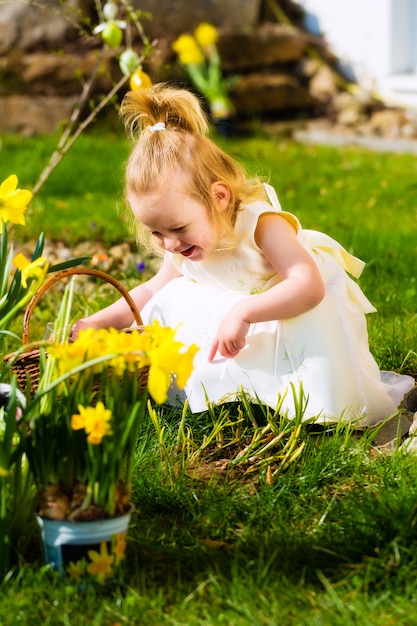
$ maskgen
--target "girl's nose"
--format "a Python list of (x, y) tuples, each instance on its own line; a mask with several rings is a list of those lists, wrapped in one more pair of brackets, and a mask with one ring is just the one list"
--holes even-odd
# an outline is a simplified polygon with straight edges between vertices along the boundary
[(169, 251), (175, 250), (178, 246), (180, 241), (176, 238), (166, 237), (164, 237), (164, 248)]

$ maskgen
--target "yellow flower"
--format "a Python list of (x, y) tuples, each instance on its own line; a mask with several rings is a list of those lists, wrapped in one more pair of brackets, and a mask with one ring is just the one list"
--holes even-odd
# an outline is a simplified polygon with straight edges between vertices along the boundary
[[(48, 347), (48, 351), (56, 360), (56, 366), (60, 374), (64, 374), (85, 362), (102, 356), (106, 354), (104, 338), (109, 331), (103, 329), (99, 331), (89, 328), (80, 332), (75, 342), (64, 344), (55, 344)], [(100, 371), (104, 365), (97, 365), (93, 371)]]
[(99, 583), (103, 583), (105, 579), (113, 574), (112, 565), (114, 561), (114, 555), (109, 555), (106, 541), (102, 541), (100, 547), (100, 552), (89, 550), (88, 555), (92, 562), (87, 567), (87, 571), (92, 575), (96, 577)]
[(83, 565), (85, 564), (83, 560), (80, 560), (76, 562), (70, 562), (67, 568), (67, 574), (68, 574), (70, 578), (72, 578), (77, 581), (80, 581), (83, 573)]
[(156, 319), (152, 324), (148, 325), (145, 329), (145, 333), (149, 338), (150, 341), (147, 349), (149, 350), (153, 347), (158, 346), (164, 343), (169, 342), (174, 342), (177, 344), (177, 348), (183, 345), (175, 340), (176, 328), (172, 328), (168, 326), (162, 326)]
[(124, 533), (116, 533), (116, 542), (112, 550), (115, 558), (115, 565), (118, 565), (125, 557), (125, 553), (127, 545), (126, 539), (127, 533), (123, 532)]
[(194, 344), (189, 347), (186, 352), (179, 352), (183, 346), (178, 342), (170, 340), (164, 343), (156, 348), (150, 355), (150, 368), (148, 378), (148, 389), (150, 394), (156, 402), (160, 404), (166, 401), (170, 384), (171, 386), (172, 374), (175, 377), (177, 386), (181, 389), (184, 387), (192, 371), (194, 357), (199, 348)]
[(56, 359), (56, 364), (59, 374), (63, 375), (67, 372), (81, 365), (85, 361), (86, 353), (85, 346), (77, 342), (67, 344), (54, 344), (48, 347), (48, 353)]
[(155, 320), (153, 324), (147, 327), (153, 340), (152, 347), (149, 351), (149, 359), (150, 363), (166, 369), (172, 372), (176, 377), (178, 386), (182, 389), (185, 385), (192, 371), (194, 357), (199, 348), (194, 344), (190, 345), (184, 352), (185, 345), (175, 339), (176, 329), (166, 326), (162, 326)]
[(199, 348), (196, 344), (191, 344), (185, 352), (181, 353), (180, 358), (178, 358), (176, 366), (174, 370), (173, 369), (176, 379), (176, 383), (179, 389), (183, 389), (186, 384), (188, 379), (192, 373), (195, 354), (198, 352)]
[(48, 260), (44, 257), (40, 257), (33, 261), (32, 262), (27, 259), (26, 258), (23, 253), (20, 253), (15, 256), (13, 260), (13, 264), (21, 271), (21, 283), (23, 288), (27, 289), (27, 280), (30, 278), (35, 278), (39, 280), (43, 278), (46, 275), (48, 267)]
[(208, 23), (203, 22), (198, 25), (194, 32), (195, 37), (200, 46), (205, 47), (211, 46), (217, 42), (218, 38), (218, 33), (216, 28), (212, 25)]
[(186, 351), (183, 351), (185, 345), (175, 340), (176, 329), (166, 326), (162, 326), (156, 321), (151, 325), (147, 326), (143, 334), (148, 334), (150, 339), (150, 345), (147, 350), (147, 354), (150, 366), (148, 378), (148, 389), (150, 394), (155, 401), (160, 404), (166, 401), (168, 393), (172, 380), (172, 375), (175, 376), (177, 385), (181, 390), (184, 386), (192, 370), (194, 357), (199, 347), (193, 345), (189, 346)]
[(87, 441), (93, 445), (99, 445), (102, 441), (103, 437), (107, 435), (111, 435), (112, 431), (109, 422), (111, 420), (112, 414), (110, 410), (106, 409), (103, 403), (99, 401), (94, 407), (83, 407), (82, 405), (78, 405), (79, 414), (73, 414), (71, 418), (71, 428), (74, 430), (84, 429), (88, 436)]
[(9, 221), (13, 223), (25, 225), (24, 213), (34, 194), (27, 190), (17, 189), (18, 179), (16, 175), (11, 175), (0, 184), (0, 217), (5, 224)]
[(196, 43), (192, 35), (186, 34), (181, 34), (172, 44), (172, 48), (178, 55), (185, 51), (190, 47), (194, 47)]
[[(134, 331), (130, 333), (124, 333), (111, 328), (95, 330), (91, 328), (80, 332), (76, 340), (70, 344), (53, 345), (48, 349), (51, 355), (55, 358), (58, 369), (61, 374), (73, 369), (87, 361), (103, 357), (103, 362), (96, 365), (93, 371), (99, 371), (103, 368), (111, 368), (112, 375), (121, 377), (126, 370), (131, 371), (138, 367), (150, 366), (148, 385), (149, 392), (156, 402), (163, 403), (166, 399), (173, 374), (179, 389), (184, 387), (192, 371), (194, 356), (198, 349), (196, 345), (191, 345), (184, 351), (185, 345), (175, 340), (176, 330), (169, 327), (163, 327), (158, 322), (154, 323), (145, 327), (143, 331)], [(73, 416), (73, 428), (84, 428), (85, 415)], [(109, 359), (105, 360), (105, 355), (116, 355)], [(89, 442), (93, 443), (94, 435), (90, 435)]]
[(201, 50), (193, 36), (187, 34), (183, 34), (172, 44), (172, 48), (178, 55), (180, 63), (184, 65), (200, 65), (203, 61), (203, 55)]
[(167, 399), (167, 393), (171, 383), (171, 372), (165, 368), (159, 366), (153, 363), (150, 368), (148, 376), (148, 390), (153, 399), (159, 404), (164, 403)]
[[(102, 349), (104, 354), (115, 354), (116, 356), (108, 363), (112, 368), (115, 375), (122, 376), (126, 369), (130, 371), (134, 369), (138, 359), (137, 355), (135, 353), (135, 347), (136, 343), (134, 337), (128, 333), (119, 332), (114, 329), (110, 329), (105, 337), (103, 335), (103, 344)], [(139, 347), (140, 351), (143, 348)], [(135, 334), (138, 335), (137, 331)]]
[(132, 91), (136, 91), (148, 88), (152, 86), (152, 81), (149, 75), (138, 68), (136, 71), (131, 74), (129, 82), (130, 87)]

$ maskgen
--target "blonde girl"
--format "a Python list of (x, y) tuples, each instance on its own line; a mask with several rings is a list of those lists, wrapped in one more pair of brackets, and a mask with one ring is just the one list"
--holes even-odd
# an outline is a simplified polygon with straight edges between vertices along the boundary
[[(380, 371), (369, 350), (365, 314), (375, 310), (348, 273), (358, 278), (364, 265), (324, 233), (304, 230), (295, 216), (281, 210), (275, 191), (258, 178), (248, 177), (239, 163), (224, 152), (207, 135), (207, 120), (198, 99), (188, 91), (160, 83), (149, 89), (128, 93), (122, 103), (121, 116), (129, 133), (137, 138), (128, 160), (126, 172), (126, 200), (140, 241), (150, 243), (164, 254), (160, 269), (150, 280), (135, 287), (131, 292), (146, 324), (156, 320), (176, 328), (179, 341), (199, 344), (194, 370), (184, 391), (193, 412), (205, 411), (207, 401), (218, 403), (234, 401), (243, 390), (255, 401), (274, 407), (284, 395), (283, 407), (291, 418), (295, 413), (293, 390), (304, 393), (307, 401), (305, 416), (323, 422), (343, 420), (365, 425), (382, 420), (395, 411), (405, 394), (415, 383), (411, 377)], [(131, 312), (122, 299), (75, 324), (74, 333), (87, 326), (124, 328), (132, 323)], [(174, 385), (171, 397), (178, 397)]]

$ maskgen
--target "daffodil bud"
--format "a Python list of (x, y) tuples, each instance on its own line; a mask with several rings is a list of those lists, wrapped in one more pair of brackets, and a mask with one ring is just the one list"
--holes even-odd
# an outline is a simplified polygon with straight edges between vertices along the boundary
[(116, 19), (118, 11), (118, 9), (117, 5), (113, 2), (108, 2), (104, 5), (103, 10), (103, 14), (106, 21), (111, 21)]
[(121, 70), (124, 75), (129, 75), (136, 70), (139, 64), (139, 56), (134, 50), (130, 49), (126, 49), (120, 56), (119, 61), (119, 65)]
[(117, 24), (113, 23), (108, 23), (104, 28), (102, 32), (102, 39), (109, 47), (113, 48), (117, 48), (121, 44), (123, 37), (123, 33), (121, 29)]
[(148, 88), (152, 86), (152, 81), (148, 74), (147, 74), (140, 69), (138, 69), (131, 75), (130, 82), (130, 87), (132, 91), (135, 91)]

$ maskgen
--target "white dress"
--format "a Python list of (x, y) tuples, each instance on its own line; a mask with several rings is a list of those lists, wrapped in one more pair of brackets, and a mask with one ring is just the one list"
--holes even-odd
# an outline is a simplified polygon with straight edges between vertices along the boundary
[[(178, 328), (177, 339), (187, 344), (196, 343), (200, 348), (195, 358), (193, 371), (184, 391), (193, 413), (207, 410), (207, 400), (216, 404), (236, 400), (243, 389), (252, 399), (275, 408), (284, 394), (283, 409), (291, 419), (296, 415), (293, 392), (300, 393), (300, 382), (307, 400), (304, 418), (316, 418), (316, 422), (354, 421), (359, 427), (375, 423), (394, 413), (404, 396), (414, 386), (414, 379), (391, 372), (381, 372), (369, 350), (365, 314), (376, 310), (347, 272), (358, 278), (365, 264), (351, 255), (334, 240), (322, 233), (302, 229), (296, 217), (281, 210), (275, 190), (265, 185), (271, 204), (261, 201), (247, 205), (238, 214), (234, 231), (242, 238), (234, 250), (211, 254), (201, 262), (190, 261), (178, 254), (172, 254), (172, 261), (183, 276), (172, 281), (155, 295), (141, 312), (145, 324), (157, 319), (163, 324)], [(321, 303), (310, 311), (293, 318), (251, 324), (245, 348), (233, 359), (217, 356), (212, 364), (207, 361), (207, 354), (222, 319), (233, 304), (248, 295), (264, 291), (279, 280), (255, 243), (254, 234), (260, 216), (266, 212), (279, 213), (295, 227), (299, 240), (315, 259), (325, 283), (326, 293)], [(171, 397), (179, 396), (174, 386)]]

